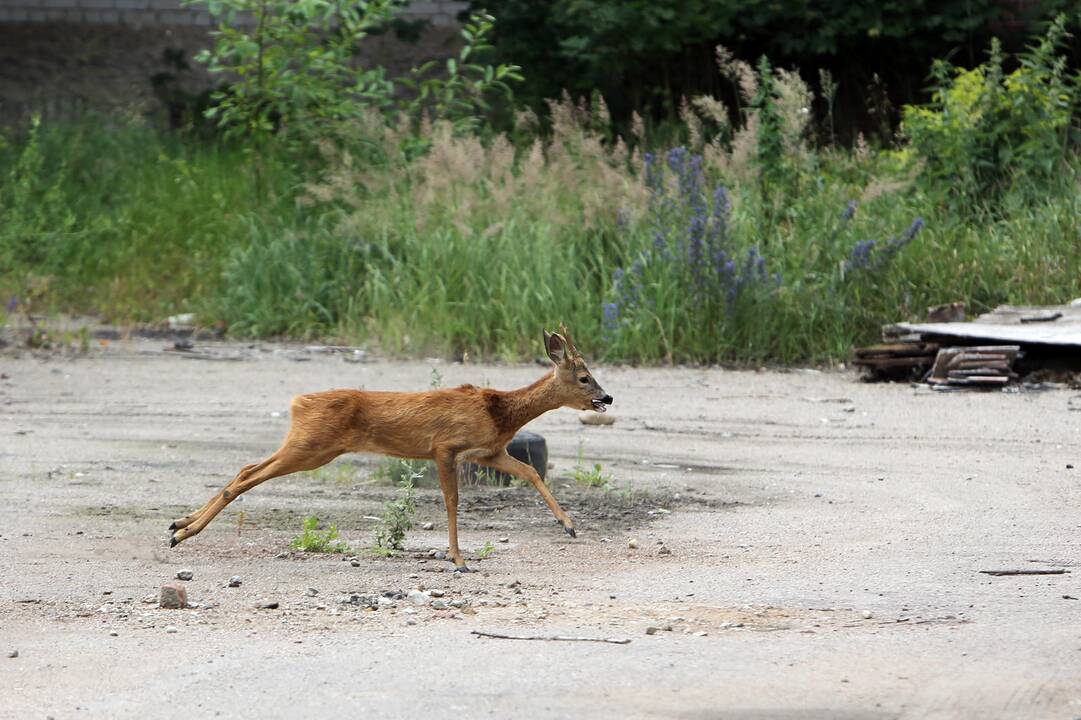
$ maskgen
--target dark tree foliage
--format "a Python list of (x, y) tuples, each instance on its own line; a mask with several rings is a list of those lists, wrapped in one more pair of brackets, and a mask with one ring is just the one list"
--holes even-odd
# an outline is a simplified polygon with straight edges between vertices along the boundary
[(517, 97), (533, 104), (566, 91), (587, 97), (595, 87), (603, 93), (616, 117), (625, 119), (631, 109), (644, 109), (655, 117), (669, 116), (683, 95), (725, 92), (713, 61), (715, 45), (722, 44), (751, 63), (765, 53), (776, 65), (801, 68), (809, 81), (819, 68), (829, 69), (840, 82), (837, 110), (842, 133), (857, 129), (880, 133), (897, 120), (893, 108), (922, 98), (933, 59), (949, 56), (957, 65), (968, 66), (978, 63), (993, 36), (1001, 36), (1007, 49), (1017, 49), (1030, 34), (1058, 13), (1078, 9), (1079, 0), (473, 0), (473, 8), (486, 7), (497, 19), (495, 43), (503, 60), (521, 65), (527, 82)]

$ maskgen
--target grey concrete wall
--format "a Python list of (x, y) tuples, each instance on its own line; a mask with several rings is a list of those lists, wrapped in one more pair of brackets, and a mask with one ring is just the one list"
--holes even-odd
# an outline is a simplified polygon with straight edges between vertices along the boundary
[[(121, 24), (133, 26), (208, 26), (212, 20), (204, 9), (186, 6), (179, 0), (0, 0), (0, 23), (55, 22), (105, 24)], [(410, 3), (402, 12), (403, 17), (429, 20), (434, 26), (447, 27), (457, 25), (456, 15), (465, 8), (467, 3), (454, 0), (428, 0)]]
[[(184, 7), (179, 0), (0, 0), (0, 126), (23, 126), (31, 114), (40, 114), (45, 121), (71, 119), (90, 109), (126, 121), (153, 116), (161, 105), (150, 80), (156, 73), (175, 72), (175, 66), (166, 60), (166, 52), (183, 51), (191, 68), (178, 74), (178, 82), (187, 90), (197, 92), (217, 82), (192, 58), (209, 44), (210, 18), (203, 10)], [(384, 66), (391, 77), (406, 74), (410, 68), (432, 59), (441, 60), (457, 52), (461, 45), (457, 16), (467, 3), (448, 0), (413, 2), (400, 15), (406, 19), (429, 21), (416, 42), (403, 42), (390, 33), (367, 38), (362, 46), (362, 58), (367, 64)]]

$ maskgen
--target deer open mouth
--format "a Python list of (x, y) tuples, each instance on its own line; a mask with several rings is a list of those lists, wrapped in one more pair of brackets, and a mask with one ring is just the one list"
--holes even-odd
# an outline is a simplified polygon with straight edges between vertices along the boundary
[(607, 405), (603, 401), (599, 400), (591, 400), (593, 410), (599, 413), (604, 413), (607, 409)]

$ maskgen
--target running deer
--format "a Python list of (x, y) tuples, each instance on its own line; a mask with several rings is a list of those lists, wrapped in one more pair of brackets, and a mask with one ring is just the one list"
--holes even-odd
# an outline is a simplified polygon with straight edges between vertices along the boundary
[(469, 572), (459, 548), (456, 521), (458, 497), (457, 464), (467, 461), (508, 473), (530, 483), (540, 494), (567, 534), (576, 537), (573, 522), (560, 506), (534, 468), (511, 457), (505, 448), (519, 428), (546, 412), (562, 407), (603, 412), (614, 400), (596, 382), (573, 343), (564, 325), (559, 333), (544, 332), (545, 349), (555, 368), (531, 385), (508, 392), (468, 385), (419, 393), (365, 391), (342, 389), (294, 397), (291, 403), (291, 426), (281, 447), (265, 461), (243, 467), (235, 478), (198, 510), (171, 523), (171, 547), (199, 533), (232, 500), (268, 479), (320, 467), (346, 452), (371, 452), (403, 458), (435, 461), (448, 516), (449, 556), (459, 572)]

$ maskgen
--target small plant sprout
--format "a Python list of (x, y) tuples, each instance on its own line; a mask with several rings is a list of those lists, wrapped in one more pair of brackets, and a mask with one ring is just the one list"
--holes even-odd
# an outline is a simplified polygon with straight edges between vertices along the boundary
[(577, 483), (591, 488), (610, 489), (611, 475), (604, 471), (601, 463), (594, 463), (591, 468), (586, 468), (584, 462), (584, 443), (580, 438), (579, 442), (576, 466), (571, 472), (571, 476)]
[(317, 530), (319, 522), (317, 517), (310, 516), (303, 519), (302, 534), (294, 539), (291, 544), (291, 548), (307, 552), (330, 553), (347, 553), (352, 551), (348, 545), (340, 540), (336, 525), (330, 525), (328, 529), (324, 531)]
[(491, 541), (486, 541), (483, 547), (478, 551), (477, 555), (480, 560), (484, 560), (488, 558), (492, 553), (494, 551), (494, 547)]

